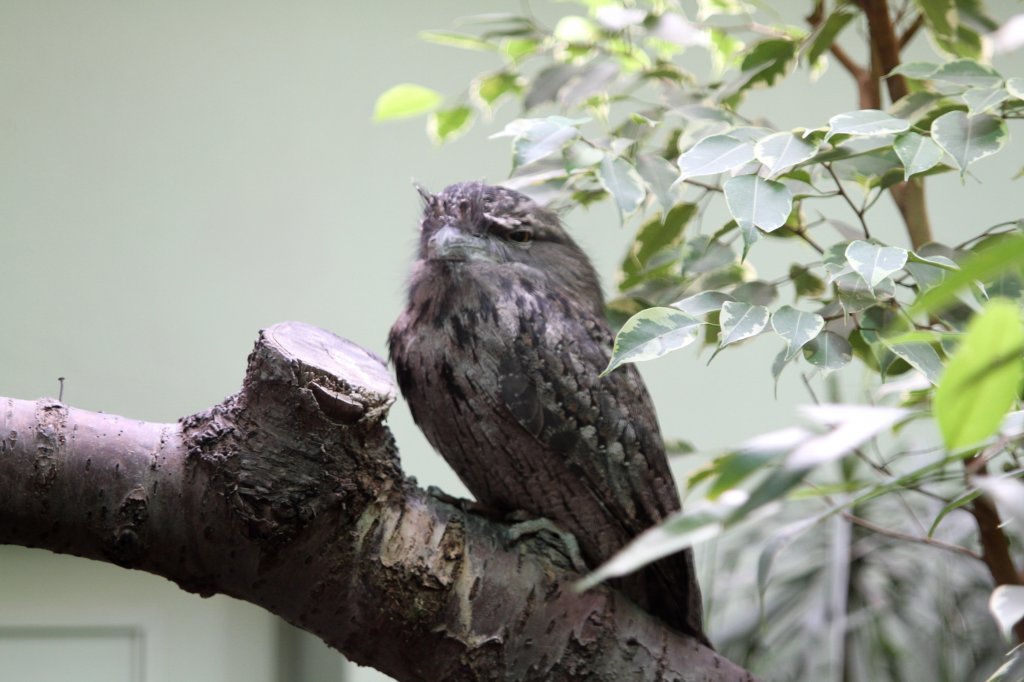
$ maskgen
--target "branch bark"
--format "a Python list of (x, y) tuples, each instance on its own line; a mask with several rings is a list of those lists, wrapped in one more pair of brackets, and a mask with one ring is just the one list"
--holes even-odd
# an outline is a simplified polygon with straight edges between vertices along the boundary
[(283, 323), (263, 331), (251, 355), (241, 391), (213, 408), (170, 424), (150, 423), (72, 408), (53, 400), (0, 399), (0, 541), (83, 556), (161, 575), (204, 597), (221, 592), (256, 604), (315, 634), (353, 660), (401, 679), (498, 680), (638, 679), (728, 681), (753, 680), (752, 675), (691, 638), (667, 628), (614, 591), (603, 587), (578, 595), (570, 586), (579, 577), (557, 547), (536, 536), (511, 542), (505, 525), (465, 512), (421, 490), (403, 476), (393, 438), (383, 422), (396, 390), (380, 358), (330, 333), (298, 323)]
[[(879, 82), (884, 75), (890, 72), (900, 64), (900, 51), (913, 34), (909, 29), (904, 41), (897, 35), (889, 13), (888, 0), (859, 0), (868, 23), (869, 39), (872, 51), (873, 88), (860, 87), (861, 108), (880, 108)], [(895, 203), (902, 216), (912, 248), (917, 249), (932, 240), (932, 233), (928, 216), (924, 185), (921, 179), (915, 178), (892, 186), (891, 191)], [(891, 101), (895, 102), (908, 94), (906, 79), (901, 74), (884, 78)]]

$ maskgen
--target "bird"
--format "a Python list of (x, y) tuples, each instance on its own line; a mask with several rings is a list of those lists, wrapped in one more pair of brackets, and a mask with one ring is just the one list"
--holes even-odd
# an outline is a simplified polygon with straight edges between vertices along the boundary
[[(512, 188), (463, 181), (434, 194), (419, 189), (423, 202), (418, 251), (409, 276), (405, 305), (388, 336), (389, 353), (401, 391), (419, 428), (462, 480), (479, 505), (494, 512), (548, 520), (574, 537), (585, 563), (594, 569), (642, 532), (682, 508), (669, 466), (653, 403), (636, 368), (629, 363), (604, 376), (615, 337), (606, 319), (600, 282), (592, 262), (565, 229), (558, 215)], [(701, 596), (691, 548), (612, 581), (614, 587), (664, 623), (711, 646), (704, 632)]]

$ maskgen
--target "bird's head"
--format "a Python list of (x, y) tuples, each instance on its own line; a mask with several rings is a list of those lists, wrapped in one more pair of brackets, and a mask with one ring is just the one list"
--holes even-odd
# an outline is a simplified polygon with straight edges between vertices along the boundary
[(565, 289), (568, 294), (593, 302), (597, 311), (603, 306), (598, 277), (587, 256), (568, 234), (555, 213), (541, 206), (522, 193), (504, 187), (468, 182), (451, 185), (435, 195), (420, 191), (425, 203), (421, 224), (419, 257), (422, 261), (513, 268), (520, 271), (533, 270), (528, 274), (539, 284), (546, 282)]

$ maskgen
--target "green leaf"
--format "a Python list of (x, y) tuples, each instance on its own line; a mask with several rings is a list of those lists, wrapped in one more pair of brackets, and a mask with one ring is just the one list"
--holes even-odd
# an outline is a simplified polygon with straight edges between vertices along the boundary
[(773, 284), (760, 280), (745, 282), (736, 287), (732, 292), (732, 296), (737, 300), (756, 305), (769, 305), (774, 302), (778, 295), (778, 288)]
[(723, 304), (734, 300), (732, 296), (723, 292), (715, 291), (704, 291), (694, 295), (673, 303), (671, 307), (676, 308), (694, 317), (697, 317), (721, 310)]
[(468, 50), (485, 51), (496, 50), (495, 46), (487, 41), (473, 35), (447, 31), (423, 31), (418, 34), (419, 39), (423, 41), (455, 48)]
[(610, 157), (606, 156), (602, 161), (599, 167), (598, 177), (601, 184), (613, 197), (620, 212), (621, 217), (632, 213), (641, 205), (646, 195), (643, 181), (636, 169), (627, 161), (620, 157)]
[(559, 116), (551, 116), (546, 118), (517, 119), (509, 123), (501, 132), (491, 135), (491, 139), (501, 137), (513, 137), (513, 161), (516, 168), (532, 163), (563, 149), (568, 143), (579, 136), (579, 131), (576, 125), (584, 121), (570, 119)]
[(497, 101), (507, 94), (515, 93), (520, 90), (519, 78), (514, 74), (506, 72), (499, 72), (474, 80), (473, 89), (475, 96), (489, 108), (493, 107)]
[(848, 272), (835, 277), (834, 282), (840, 303), (847, 314), (857, 313), (876, 305), (879, 301), (893, 298), (895, 288), (893, 280), (887, 278), (880, 281), (873, 289), (859, 273)]
[(1024, 371), (1021, 355), (1024, 350), (1024, 330), (1018, 305), (1004, 299), (993, 299), (971, 320), (960, 346), (950, 360), (935, 393), (934, 412), (947, 449), (953, 451), (979, 443), (995, 433), (1003, 417), (1017, 398)]
[(608, 366), (601, 374), (606, 375), (624, 363), (646, 361), (660, 357), (672, 351), (685, 347), (697, 339), (699, 328), (704, 322), (673, 308), (663, 307), (654, 307), (642, 311), (632, 316), (623, 326), (616, 337), (611, 358)]
[(805, 358), (809, 363), (824, 370), (829, 371), (837, 370), (848, 364), (852, 358), (852, 347), (846, 339), (831, 331), (823, 331), (804, 346), (802, 350)]
[(740, 65), (740, 56), (745, 45), (743, 41), (725, 31), (715, 28), (707, 29), (708, 43), (707, 47), (712, 59), (713, 74), (716, 79), (730, 69)]
[(464, 132), (468, 128), (472, 121), (473, 110), (467, 106), (461, 106), (451, 109), (434, 111), (428, 118), (428, 132), (433, 141), (439, 144), (446, 142)]
[(528, 110), (545, 103), (555, 101), (560, 90), (579, 70), (576, 65), (559, 63), (542, 69), (533, 79), (523, 101), (523, 109)]
[(968, 108), (968, 113), (972, 115), (982, 113), (996, 107), (1010, 97), (1009, 91), (1000, 86), (992, 88), (972, 88), (963, 93), (962, 97)]
[(780, 77), (784, 76), (796, 53), (797, 44), (793, 41), (785, 39), (769, 39), (756, 44), (747, 54), (741, 63), (741, 90), (759, 85), (772, 86)]
[(1009, 94), (1015, 98), (1020, 100), (1024, 100), (1024, 77), (1016, 77), (1006, 80), (1006, 88)]
[(666, 213), (649, 220), (640, 227), (620, 267), (625, 276), (620, 287), (631, 286), (630, 278), (647, 270), (654, 256), (665, 250), (674, 251), (672, 262), (679, 259), (678, 251), (685, 226), (696, 213), (696, 204), (679, 204)]
[(960, 268), (953, 260), (941, 255), (934, 255), (923, 257), (911, 252), (908, 257), (908, 261), (905, 267), (911, 275), (921, 291), (934, 287), (946, 279), (949, 273), (956, 271)]
[(930, 31), (938, 36), (951, 37), (955, 36), (957, 24), (959, 19), (956, 9), (955, 0), (914, 0), (924, 18), (927, 26)]
[(771, 317), (771, 323), (775, 332), (787, 342), (787, 352), (785, 357), (787, 361), (793, 358), (801, 348), (817, 336), (822, 330), (824, 326), (824, 319), (818, 314), (801, 311), (791, 306), (786, 305), (779, 308)]
[(902, 75), (907, 78), (918, 80), (928, 79), (940, 68), (939, 64), (924, 62), (907, 62), (899, 65), (890, 72), (889, 76), (896, 75)]
[(853, 270), (859, 274), (872, 290), (890, 275), (903, 268), (907, 261), (908, 253), (905, 249), (897, 247), (882, 247), (872, 243), (859, 240), (855, 240), (848, 245), (845, 252), (847, 261)]
[(790, 267), (789, 274), (789, 278), (793, 283), (797, 297), (804, 297), (815, 298), (821, 296), (825, 291), (825, 283), (808, 269), (802, 266), (794, 264)]
[(772, 578), (775, 558), (784, 550), (800, 535), (808, 530), (814, 525), (821, 521), (823, 515), (819, 515), (800, 519), (777, 530), (767, 539), (758, 557), (757, 568), (757, 583), (759, 595), (764, 595)]
[(915, 0), (924, 18), (926, 26), (936, 47), (950, 55), (960, 57), (981, 57), (982, 53), (981, 39), (977, 33), (961, 23), (961, 13), (958, 0)]
[(752, 174), (735, 176), (727, 181), (723, 187), (726, 203), (730, 213), (741, 228), (748, 229), (756, 227), (770, 233), (785, 224), (792, 210), (792, 195), (789, 189), (781, 183), (764, 179)]
[(728, 135), (713, 135), (702, 140), (680, 156), (678, 162), (681, 174), (680, 179), (697, 176), (717, 174), (740, 167), (754, 159), (754, 148), (752, 144)]
[(827, 142), (833, 135), (842, 134), (861, 136), (875, 136), (899, 133), (909, 130), (910, 124), (907, 120), (894, 117), (887, 113), (876, 109), (864, 109), (836, 115), (829, 119), (829, 131), (825, 138)]
[(592, 96), (607, 92), (610, 85), (620, 73), (620, 67), (613, 62), (605, 61), (594, 61), (583, 66), (565, 86), (560, 89), (557, 95), (557, 101), (565, 108), (572, 108), (586, 101)]
[(1005, 637), (1009, 637), (1012, 632), (1014, 625), (1024, 617), (1024, 586), (1014, 585), (999, 585), (993, 592), (989, 601), (989, 607)]
[(714, 463), (713, 474), (717, 475), (712, 485), (708, 488), (707, 497), (713, 500), (729, 490), (734, 488), (756, 471), (779, 459), (783, 453), (767, 449), (760, 450), (752, 449), (741, 449), (717, 459)]
[(597, 26), (587, 18), (577, 15), (568, 15), (561, 18), (555, 26), (553, 34), (556, 39), (570, 43), (590, 43), (599, 39), (600, 32)]
[(443, 96), (437, 91), (411, 83), (404, 83), (392, 87), (380, 95), (376, 100), (373, 117), (375, 122), (411, 117), (427, 113), (437, 108), (443, 100)]
[(768, 136), (762, 139), (755, 145), (754, 150), (755, 157), (766, 166), (772, 176), (777, 175), (798, 164), (811, 158), (817, 151), (817, 146), (792, 133), (786, 132), (780, 132)]
[(527, 56), (534, 54), (541, 44), (536, 40), (529, 38), (509, 38), (501, 42), (501, 49), (507, 59), (512, 62), (516, 62)]
[(669, 161), (659, 156), (640, 153), (637, 157), (637, 170), (646, 183), (664, 211), (670, 210), (675, 205), (675, 194), (672, 188), (674, 183), (678, 176), (676, 168)]
[(951, 84), (963, 87), (964, 89), (973, 88), (987, 89), (1001, 86), (1003, 81), (1002, 76), (992, 68), (980, 64), (974, 60), (966, 59), (959, 59), (943, 65), (930, 76), (932, 80)]
[(926, 343), (893, 343), (881, 336), (882, 343), (890, 350), (920, 372), (934, 385), (938, 385), (943, 368), (942, 362), (934, 348)]
[(976, 281), (990, 281), (1005, 271), (1019, 266), (1024, 260), (1024, 236), (1012, 235), (1006, 237), (999, 243), (998, 248), (990, 248), (975, 252), (960, 264), (960, 269), (949, 273), (941, 283), (925, 292), (916, 300), (909, 311), (911, 315), (936, 311), (956, 299), (959, 292)]
[(814, 64), (822, 54), (828, 51), (839, 34), (857, 14), (843, 7), (839, 7), (833, 12), (828, 17), (812, 35), (807, 53), (807, 60), (809, 64)]
[(912, 132), (907, 132), (896, 136), (893, 147), (904, 167), (904, 180), (908, 180), (911, 176), (928, 170), (935, 166), (942, 159), (942, 150), (931, 138)]
[(729, 300), (722, 305), (719, 319), (721, 327), (720, 342), (721, 347), (758, 335), (767, 325), (769, 320), (769, 311), (767, 307)]
[(802, 405), (798, 411), (805, 417), (829, 429), (825, 432), (806, 440), (796, 447), (785, 460), (785, 468), (800, 471), (835, 460), (849, 453), (881, 432), (892, 426), (908, 415), (907, 409), (847, 404)]
[(962, 175), (970, 164), (999, 151), (1007, 141), (1008, 133), (1004, 122), (999, 118), (985, 114), (970, 116), (962, 111), (951, 111), (935, 119), (931, 126), (931, 136), (953, 159)]

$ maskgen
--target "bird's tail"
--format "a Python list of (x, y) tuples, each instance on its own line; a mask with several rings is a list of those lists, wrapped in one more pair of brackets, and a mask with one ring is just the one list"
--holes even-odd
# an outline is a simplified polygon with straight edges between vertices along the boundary
[(703, 630), (703, 611), (701, 591), (697, 580), (692, 550), (687, 550), (654, 562), (634, 574), (620, 579), (619, 589), (646, 610), (673, 628), (692, 636), (709, 648), (713, 648)]

